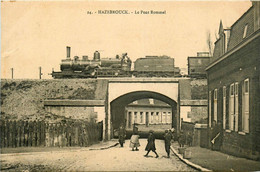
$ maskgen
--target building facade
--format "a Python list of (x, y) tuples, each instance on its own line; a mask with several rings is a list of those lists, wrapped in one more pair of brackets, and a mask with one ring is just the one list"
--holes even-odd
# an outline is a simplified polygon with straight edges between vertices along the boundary
[(202, 79), (189, 78), (185, 79), (179, 80), (180, 87), (179, 92), (180, 90), (180, 121), (194, 123), (205, 123), (205, 119), (207, 118), (207, 79)]
[(188, 75), (191, 77), (206, 77), (206, 73), (205, 69), (209, 63), (210, 61), (210, 56), (208, 52), (198, 52), (196, 57), (188, 57)]
[[(219, 31), (219, 37), (215, 44), (215, 46), (212, 60), (208, 67), (206, 68), (208, 80), (208, 126), (211, 127), (214, 120), (221, 125), (223, 132), (221, 151), (238, 156), (255, 159), (259, 158), (260, 146), (260, 96), (260, 81), (259, 83), (260, 75), (260, 48), (260, 2), (252, 2), (252, 7), (245, 12), (230, 28), (223, 28), (222, 22), (220, 22)], [(209, 135), (209, 143), (212, 136)]]
[(133, 124), (138, 125), (139, 131), (148, 131), (152, 129), (153, 130), (160, 132), (164, 132), (165, 129), (170, 129), (172, 125), (172, 110), (171, 106), (166, 103), (163, 102), (155, 99), (141, 99), (136, 101), (135, 101), (127, 106), (125, 112), (126, 112), (125, 116), (126, 120), (126, 129), (128, 130), (132, 130), (133, 128)]

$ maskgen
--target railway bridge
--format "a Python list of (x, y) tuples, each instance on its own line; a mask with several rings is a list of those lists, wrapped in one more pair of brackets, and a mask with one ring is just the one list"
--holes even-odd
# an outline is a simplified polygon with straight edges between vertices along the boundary
[(137, 100), (142, 99), (150, 98), (159, 100), (164, 102), (171, 106), (172, 112), (172, 126), (178, 130), (179, 130), (180, 117), (179, 102), (179, 78), (110, 78), (108, 82), (107, 112), (108, 113), (107, 118), (107, 138), (110, 139), (113, 137), (113, 129), (118, 128), (121, 122), (125, 121), (125, 107), (132, 102)]

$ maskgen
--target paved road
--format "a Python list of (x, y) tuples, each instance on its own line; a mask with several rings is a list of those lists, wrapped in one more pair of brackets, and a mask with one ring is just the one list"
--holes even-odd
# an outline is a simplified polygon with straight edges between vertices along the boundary
[(38, 153), (34, 152), (29, 154), (7, 155), (1, 157), (1, 164), (6, 167), (10, 166), (12, 170), (21, 170), (25, 169), (32, 170), (42, 170), (81, 171), (195, 171), (190, 167), (189, 167), (173, 155), (169, 158), (165, 157), (166, 153), (164, 150), (164, 145), (163, 141), (156, 140), (156, 145), (157, 151), (160, 157), (156, 159), (153, 152), (150, 152), (150, 157), (144, 157), (145, 152), (144, 149), (146, 145), (146, 139), (140, 139), (141, 146), (139, 151), (132, 151), (129, 147), (129, 140), (127, 140), (124, 147), (122, 148), (118, 146), (111, 148), (103, 150), (89, 150), (88, 148), (84, 148), (79, 150), (72, 150), (49, 152), (44, 152)]

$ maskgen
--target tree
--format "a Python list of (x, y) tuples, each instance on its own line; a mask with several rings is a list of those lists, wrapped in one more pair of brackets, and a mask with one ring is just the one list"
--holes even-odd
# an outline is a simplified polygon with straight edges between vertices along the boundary
[(209, 55), (212, 56), (213, 48), (211, 37), (210, 31), (208, 31), (207, 34), (207, 38), (206, 42), (208, 47)]

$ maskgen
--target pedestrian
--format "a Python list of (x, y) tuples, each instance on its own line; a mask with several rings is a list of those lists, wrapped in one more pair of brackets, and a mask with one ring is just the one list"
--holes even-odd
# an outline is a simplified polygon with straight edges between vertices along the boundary
[(119, 142), (121, 147), (123, 147), (124, 142), (125, 144), (126, 131), (123, 124), (121, 124), (119, 128)]
[(184, 135), (183, 130), (181, 130), (178, 138), (178, 142), (180, 147), (184, 147), (184, 145), (186, 140), (185, 133)]
[(171, 131), (165, 130), (164, 138), (165, 142), (165, 150), (167, 154), (168, 159), (170, 156), (170, 149), (172, 136)]
[(175, 130), (176, 129), (172, 128), (168, 131), (171, 133), (172, 137), (172, 142), (174, 142), (175, 136)]
[(133, 131), (133, 135), (131, 136), (130, 143), (130, 148), (132, 148), (132, 151), (139, 151), (138, 147), (140, 146), (139, 139), (140, 136), (138, 134), (138, 128), (134, 126)]
[(148, 139), (147, 140), (148, 142), (145, 149), (147, 151), (146, 155), (144, 155), (146, 158), (151, 150), (156, 154), (156, 158), (158, 158), (159, 157), (156, 151), (155, 142), (155, 137), (152, 130), (150, 130), (149, 133)]
[(187, 142), (188, 146), (192, 146), (193, 138), (192, 132), (190, 131), (189, 130), (187, 138)]

